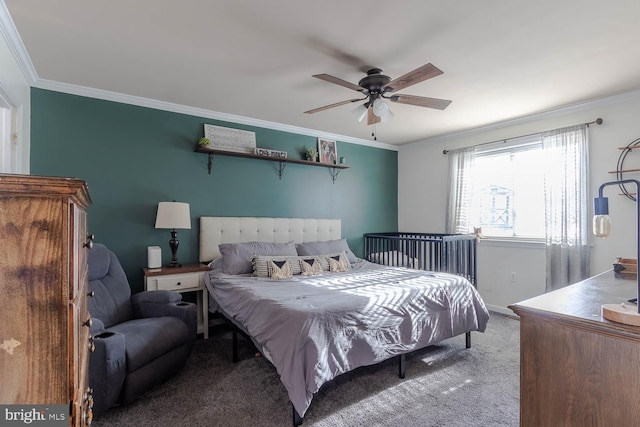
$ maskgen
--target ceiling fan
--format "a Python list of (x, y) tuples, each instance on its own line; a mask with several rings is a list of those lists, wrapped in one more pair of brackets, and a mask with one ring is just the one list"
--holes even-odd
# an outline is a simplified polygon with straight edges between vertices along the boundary
[(393, 102), (443, 110), (453, 101), (412, 95), (392, 94), (407, 87), (437, 76), (444, 73), (430, 62), (393, 80), (389, 77), (383, 74), (380, 68), (372, 68), (367, 72), (367, 76), (360, 80), (357, 85), (327, 74), (318, 74), (313, 77), (351, 89), (360, 92), (364, 97), (343, 101), (306, 111), (303, 113), (311, 114), (350, 103), (367, 100), (364, 104), (359, 105), (353, 112), (360, 122), (367, 116), (367, 125), (386, 121), (392, 118), (394, 114), (383, 100), (387, 99)]

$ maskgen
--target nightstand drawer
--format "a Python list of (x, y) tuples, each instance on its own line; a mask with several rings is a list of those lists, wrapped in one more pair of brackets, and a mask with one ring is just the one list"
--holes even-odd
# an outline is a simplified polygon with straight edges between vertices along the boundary
[(151, 281), (156, 281), (156, 289), (163, 290), (174, 290), (178, 291), (196, 288), (200, 288), (200, 273), (191, 273), (187, 274), (175, 274), (148, 278)]

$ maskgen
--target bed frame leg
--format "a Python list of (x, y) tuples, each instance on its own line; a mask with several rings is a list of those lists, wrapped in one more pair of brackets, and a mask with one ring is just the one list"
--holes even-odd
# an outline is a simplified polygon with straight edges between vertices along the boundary
[(293, 426), (295, 427), (299, 426), (303, 423), (303, 419), (297, 412), (295, 408), (292, 404), (293, 422)]
[(232, 328), (232, 359), (233, 363), (237, 363), (238, 361), (238, 336), (237, 327), (234, 325)]
[(399, 357), (399, 377), (400, 379), (404, 379), (405, 377), (406, 369), (406, 365), (405, 363), (406, 359), (406, 355), (404, 354), (400, 354)]
[(468, 332), (465, 334), (466, 348), (470, 348), (471, 346), (471, 332)]

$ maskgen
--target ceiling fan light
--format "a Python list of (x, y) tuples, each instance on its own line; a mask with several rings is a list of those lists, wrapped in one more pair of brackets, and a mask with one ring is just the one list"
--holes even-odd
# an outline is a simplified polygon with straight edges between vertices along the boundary
[(354, 109), (352, 111), (358, 122), (360, 122), (366, 117), (368, 110), (368, 109), (364, 104), (360, 104), (362, 105), (359, 105)]
[(373, 113), (377, 116), (381, 118), (390, 111), (388, 106), (382, 99), (378, 98), (373, 102)]
[(392, 119), (395, 115), (391, 110), (387, 108), (387, 112), (381, 116), (380, 115), (381, 123), (382, 123), (386, 122)]

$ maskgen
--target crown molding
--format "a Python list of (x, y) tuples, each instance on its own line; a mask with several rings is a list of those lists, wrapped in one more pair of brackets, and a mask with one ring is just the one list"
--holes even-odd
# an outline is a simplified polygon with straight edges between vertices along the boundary
[(14, 109), (19, 107), (19, 103), (17, 102), (15, 97), (9, 89), (0, 80), (0, 107), (5, 108)]
[(38, 79), (32, 86), (43, 89), (104, 100), (184, 114), (200, 117), (270, 129), (309, 136), (318, 137), (393, 151), (399, 151), (397, 146), (377, 141), (372, 141), (295, 126), (230, 114), (178, 104), (141, 97), (60, 82), (44, 79)]
[(31, 86), (38, 80), (38, 76), (34, 66), (27, 52), (25, 47), (6, 6), (4, 0), (0, 0), (0, 31), (24, 76), (28, 84)]
[(427, 138), (423, 140), (414, 142), (409, 144), (423, 144), (421, 143), (447, 142), (453, 139), (480, 134), (492, 131), (515, 126), (545, 119), (557, 117), (573, 113), (584, 111), (595, 108), (615, 104), (629, 100), (640, 98), (640, 90), (634, 90), (606, 97), (595, 99), (579, 103), (556, 108), (525, 116), (492, 124), (484, 126)]

